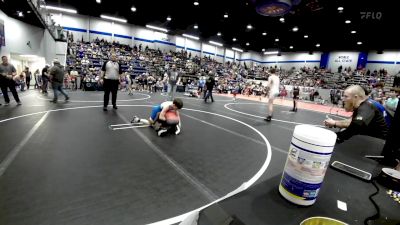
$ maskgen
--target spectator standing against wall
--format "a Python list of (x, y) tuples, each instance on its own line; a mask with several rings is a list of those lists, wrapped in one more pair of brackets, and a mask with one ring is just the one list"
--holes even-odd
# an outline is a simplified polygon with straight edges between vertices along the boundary
[(19, 87), (21, 92), (24, 92), (25, 90), (26, 82), (25, 84), (26, 75), (25, 77), (25, 73), (26, 72), (22, 71), (19, 76), (15, 77), (15, 79), (14, 79)]
[(25, 67), (25, 72), (24, 70), (25, 74), (25, 78), (27, 90), (31, 89), (30, 88), (30, 84), (32, 76), (32, 74), (30, 70), (29, 71), (29, 67)]
[(47, 89), (48, 89), (49, 75), (49, 65), (47, 65), (43, 68), (42, 73), (42, 93), (46, 95), (48, 94)]
[(34, 74), (34, 76), (33, 74), (35, 82), (34, 87), (34, 89), (39, 89), (41, 87), (40, 80), (42, 78), (39, 78), (40, 74), (40, 73), (39, 69), (37, 69)]
[(112, 101), (113, 109), (118, 109), (116, 102), (117, 100), (117, 95), (119, 83), (119, 80), (122, 75), (122, 71), (121, 66), (117, 61), (117, 57), (115, 53), (112, 53), (111, 58), (111, 60), (107, 61), (103, 64), (102, 69), (100, 80), (101, 81), (99, 82), (103, 84), (104, 92), (104, 100), (103, 111), (107, 111), (107, 107), (109, 102), (109, 96), (111, 92), (112, 97)]
[(7, 56), (2, 56), (2, 62), (0, 65), (0, 84), (1, 90), (3, 94), (6, 106), (9, 105), (10, 101), (8, 94), (8, 90), (9, 88), (12, 93), (14, 98), (17, 103), (17, 105), (22, 105), (15, 87), (16, 85), (14, 78), (17, 74), (16, 75), (16, 70), (14, 66), (8, 62), (8, 60)]

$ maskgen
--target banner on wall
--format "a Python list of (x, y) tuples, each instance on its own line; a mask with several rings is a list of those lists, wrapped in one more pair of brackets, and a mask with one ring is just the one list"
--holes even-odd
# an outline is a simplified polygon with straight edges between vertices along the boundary
[(351, 56), (347, 55), (341, 55), (337, 56), (334, 60), (334, 62), (339, 63), (351, 63), (353, 62), (353, 58), (352, 60)]
[(4, 21), (0, 19), (0, 47), (3, 46), (5, 46), (5, 34), (4, 25)]

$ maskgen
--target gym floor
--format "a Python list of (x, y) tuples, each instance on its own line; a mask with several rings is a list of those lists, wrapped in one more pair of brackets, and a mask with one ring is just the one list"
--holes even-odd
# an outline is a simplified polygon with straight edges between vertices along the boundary
[(189, 98), (176, 93), (176, 97), (183, 97), (184, 107), (181, 112), (182, 132), (176, 136), (158, 137), (152, 128), (140, 128), (117, 130), (110, 130), (109, 125), (128, 123), (134, 115), (147, 119), (151, 110), (151, 106), (165, 101), (166, 97), (156, 93), (139, 92), (130, 97), (126, 92), (118, 92), (118, 111), (109, 106), (107, 113), (102, 111), (103, 92), (68, 92), (71, 98), (70, 102), (64, 104), (62, 96), (57, 104), (50, 103), (52, 93), (45, 97), (33, 89), (22, 94), (22, 107), (13, 102), (8, 106), (0, 106), (0, 224), (24, 225), (31, 224), (50, 225), (59, 224), (72, 225), (97, 224), (118, 225), (147, 224), (161, 221), (184, 214), (221, 198), (240, 187), (244, 182), (246, 186), (261, 182), (282, 173), (294, 127), (299, 123), (321, 125), (327, 114), (300, 109), (297, 113), (290, 112), (290, 107), (282, 106), (275, 106), (274, 121), (267, 123), (262, 119), (266, 117), (267, 105), (263, 103), (241, 99), (233, 103), (232, 97), (214, 96), (215, 102), (204, 103), (203, 99)]

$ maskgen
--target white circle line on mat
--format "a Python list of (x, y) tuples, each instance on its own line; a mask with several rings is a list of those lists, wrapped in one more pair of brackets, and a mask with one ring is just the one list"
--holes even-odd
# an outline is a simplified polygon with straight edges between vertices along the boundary
[[(335, 114), (322, 112), (310, 109), (301, 109), (303, 112), (303, 110), (305, 111), (316, 112), (314, 113), (328, 114), (330, 116), (336, 117), (342, 119), (347, 119), (351, 117), (346, 117)], [(262, 104), (254, 102), (248, 103), (250, 102), (239, 102), (238, 104), (256, 105), (265, 105), (267, 104)], [(280, 107), (284, 107), (291, 108), (291, 106), (277, 104), (273, 104)], [(249, 100), (247, 101), (251, 101), (253, 100)]]
[[(249, 180), (238, 187), (224, 196), (210, 203), (193, 210), (177, 216), (156, 222), (149, 224), (150, 225), (168, 225), (175, 224), (184, 220), (188, 216), (201, 210), (213, 204), (221, 201), (227, 198), (237, 194), (245, 190), (255, 183), (262, 175), (267, 169), (271, 161), (272, 155), (271, 145), (267, 139), (262, 133), (252, 126), (244, 122), (225, 115), (195, 109), (183, 108), (183, 110), (198, 112), (218, 116), (223, 118), (228, 119), (241, 124), (249, 128), (258, 134), (262, 138), (266, 145), (267, 149), (267, 156), (263, 164), (256, 174), (252, 176)], [(25, 117), (52, 112), (64, 111), (71, 110), (79, 109), (96, 108), (100, 108), (104, 106), (81, 106), (79, 107), (74, 107), (59, 109), (48, 110), (39, 112), (32, 113), (0, 120), (0, 124), (1, 123)], [(120, 107), (154, 107), (151, 105), (117, 105)]]
[[(146, 97), (135, 99), (129, 99), (121, 100), (117, 100), (117, 102), (130, 102), (135, 101), (146, 100), (151, 98), (151, 96), (147, 94), (137, 93), (134, 94), (144, 95)], [(86, 100), (69, 100), (69, 102), (86, 103), (101, 103), (104, 101), (98, 100), (92, 100), (94, 101)], [(38, 99), (45, 100), (53, 100), (50, 98), (46, 98), (39, 96), (37, 96)]]
[[(195, 100), (200, 101), (204, 101), (204, 100), (203, 98), (199, 98), (193, 97), (194, 98), (186, 97), (182, 97), (182, 99)], [(220, 99), (222, 100), (218, 99), (214, 99), (215, 102), (231, 102), (234, 100), (230, 99), (232, 100), (226, 99), (224, 100)]]
[[(264, 119), (266, 117), (251, 114), (242, 112), (237, 110), (232, 109), (228, 107), (229, 105), (240, 104), (254, 104), (259, 105), (261, 104), (253, 103), (228, 103), (223, 106), (228, 110), (241, 114), (253, 117), (258, 118)], [(276, 121), (284, 123), (299, 125), (310, 125), (320, 127), (324, 127), (324, 126), (313, 124), (301, 123), (290, 121), (276, 119), (272, 118), (272, 121)]]

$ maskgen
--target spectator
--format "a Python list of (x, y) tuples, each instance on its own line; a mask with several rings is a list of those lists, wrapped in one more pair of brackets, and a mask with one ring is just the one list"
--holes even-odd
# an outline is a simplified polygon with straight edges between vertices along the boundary
[(34, 74), (34, 76), (33, 74), (35, 80), (34, 89), (40, 89), (41, 87), (41, 78), (39, 69), (37, 69)]
[(174, 98), (174, 90), (176, 85), (179, 78), (179, 72), (177, 71), (176, 64), (173, 64), (170, 71), (168, 71), (168, 85), (169, 83), (168, 90), (168, 98), (171, 102)]
[(66, 103), (69, 99), (69, 96), (67, 95), (63, 89), (63, 84), (64, 76), (65, 72), (63, 67), (58, 60), (59, 59), (54, 59), (52, 69), (51, 67), (49, 72), (50, 76), (50, 79), (54, 93), (53, 100), (49, 102), (56, 103), (57, 103), (58, 99), (58, 91), (65, 96), (65, 99)]
[(16, 81), (16, 82), (20, 88), (21, 92), (24, 92), (25, 90), (26, 83), (25, 82), (26, 77), (25, 76), (25, 72), (21, 72), (19, 76), (15, 79)]
[(14, 98), (17, 103), (17, 105), (21, 105), (21, 101), (20, 100), (17, 92), (15, 88), (16, 84), (15, 83), (14, 78), (16, 75), (16, 70), (14, 66), (8, 62), (8, 60), (7, 56), (2, 56), (2, 62), (0, 65), (0, 84), (1, 90), (3, 94), (6, 106), (9, 105), (10, 101), (8, 94), (8, 90), (9, 88), (12, 93)]
[(205, 84), (206, 88), (206, 94), (204, 100), (204, 102), (208, 102), (207, 101), (210, 96), (212, 102), (214, 102), (214, 100), (212, 94), (213, 89), (215, 85), (215, 80), (211, 75), (207, 80)]
[(47, 89), (48, 89), (49, 75), (49, 65), (46, 65), (42, 70), (42, 93), (46, 95), (48, 94)]
[(393, 92), (390, 94), (390, 98), (389, 98), (385, 101), (385, 105), (384, 105), (386, 109), (391, 115), (392, 116), (394, 116), (395, 110), (397, 109), (398, 101), (399, 101), (398, 97), (397, 97), (395, 92)]
[(30, 88), (30, 84), (32, 76), (32, 74), (30, 70), (29, 71), (29, 67), (25, 67), (25, 72), (24, 70), (25, 76), (26, 84), (28, 91)]

